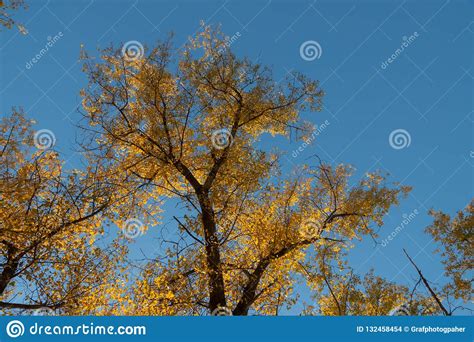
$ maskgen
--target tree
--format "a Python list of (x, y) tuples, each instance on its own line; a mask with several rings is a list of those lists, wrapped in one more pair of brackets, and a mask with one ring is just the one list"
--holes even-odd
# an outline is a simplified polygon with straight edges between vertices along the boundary
[(440, 211), (431, 211), (430, 213), (434, 218), (434, 223), (425, 230), (433, 237), (436, 242), (440, 243), (440, 247), (438, 250), (443, 258), (443, 263), (445, 267), (446, 276), (450, 278), (450, 283), (446, 285), (445, 290), (453, 295), (455, 299), (462, 299), (467, 302), (471, 299), (473, 278), (472, 277), (472, 270), (474, 267), (474, 244), (472, 230), (474, 226), (474, 201), (471, 201), (464, 210), (459, 211), (454, 218)]
[[(251, 309), (261, 314), (273, 313), (283, 305), (291, 305), (294, 286), (299, 276), (303, 275), (299, 262), (317, 264), (323, 257), (338, 260), (341, 250), (349, 248), (352, 241), (368, 234), (375, 236), (373, 225), (382, 225), (384, 215), (410, 188), (387, 184), (385, 174), (369, 174), (363, 179), (350, 185), (351, 168), (343, 165), (331, 166), (322, 162), (296, 170), (294, 175), (282, 175), (279, 163), (280, 153), (259, 148), (257, 141), (279, 135), (288, 137), (293, 131), (300, 140), (312, 132), (313, 127), (300, 118), (301, 111), (320, 111), (323, 93), (317, 82), (295, 72), (280, 84), (275, 83), (270, 69), (237, 57), (226, 47), (226, 39), (218, 29), (203, 26), (203, 31), (189, 41), (180, 52), (173, 50), (170, 39), (145, 52), (140, 45), (130, 52), (126, 44), (121, 50), (108, 49), (101, 51), (101, 59), (97, 62), (84, 52), (84, 69), (90, 80), (89, 87), (82, 91), (84, 112), (87, 123), (83, 128), (90, 138), (84, 145), (93, 160), (101, 165), (113, 182), (124, 186), (121, 190), (138, 189), (131, 206), (137, 204), (146, 217), (156, 218), (164, 199), (177, 201), (184, 214), (175, 218), (177, 229), (163, 239), (169, 246), (161, 257), (149, 263), (129, 295), (136, 304), (136, 312), (150, 314), (198, 314), (206, 312), (246, 315)], [(116, 205), (117, 219), (123, 217), (122, 208)]]
[(50, 131), (32, 131), (33, 122), (26, 119), (22, 111), (14, 111), (12, 115), (4, 117), (0, 123), (0, 308), (5, 312), (46, 308), (64, 313), (88, 312), (88, 304), (98, 304), (90, 299), (96, 295), (99, 288), (112, 287), (111, 283), (118, 264), (124, 254), (124, 248), (114, 243), (102, 248), (97, 245), (103, 232), (104, 212), (110, 202), (114, 200), (112, 186), (105, 183), (99, 169), (65, 171), (58, 153), (53, 150), (54, 136)]
[(341, 267), (327, 263), (320, 263), (318, 267), (301, 265), (309, 276), (309, 285), (316, 288), (314, 299), (319, 303), (319, 311), (315, 310), (313, 305), (307, 308), (306, 313), (311, 314), (320, 313), (324, 315), (387, 315), (397, 308), (402, 308), (405, 315), (451, 315), (459, 309), (471, 310), (459, 304), (459, 300), (466, 303), (472, 298), (472, 278), (473, 260), (472, 251), (473, 203), (471, 202), (465, 209), (458, 212), (454, 218), (440, 211), (431, 210), (430, 214), (435, 218), (433, 224), (427, 227), (426, 231), (439, 245), (437, 252), (441, 252), (442, 262), (445, 268), (445, 274), (449, 279), (447, 283), (440, 288), (428, 280), (421, 269), (410, 256), (407, 251), (403, 250), (405, 255), (418, 274), (418, 280), (412, 289), (386, 280), (377, 276), (371, 271), (362, 279), (349, 268)]
[(394, 283), (374, 274), (374, 270), (370, 270), (363, 278), (350, 268), (342, 272), (339, 270), (330, 271), (326, 269), (320, 274), (311, 275), (313, 280), (320, 276), (325, 281), (315, 294), (314, 298), (318, 305), (317, 311), (312, 305), (305, 309), (305, 314), (318, 314), (334, 316), (349, 315), (366, 315), (370, 316), (391, 315), (399, 309), (405, 315), (430, 315), (437, 314), (441, 312), (432, 298), (416, 291), (410, 291), (408, 287)]
[(26, 34), (27, 32), (26, 28), (22, 25), (17, 23), (12, 17), (10, 12), (17, 10), (20, 8), (26, 8), (26, 4), (25, 4), (24, 0), (0, 0), (0, 26), (3, 26), (9, 29), (16, 25), (22, 34)]
[[(376, 276), (373, 270), (361, 276), (348, 266), (348, 253), (356, 241), (367, 236), (377, 239), (376, 226), (382, 226), (384, 216), (411, 188), (387, 182), (387, 175), (375, 172), (354, 181), (352, 167), (345, 165), (330, 165), (313, 156), (310, 163), (288, 172), (281, 164), (282, 151), (260, 147), (259, 140), (269, 141), (276, 136), (306, 138), (315, 128), (301, 119), (301, 112), (319, 112), (323, 95), (318, 83), (299, 73), (290, 74), (283, 83), (275, 83), (270, 69), (238, 57), (229, 50), (227, 39), (218, 29), (203, 26), (203, 30), (177, 52), (169, 39), (150, 50), (126, 44), (120, 49), (104, 49), (98, 62), (83, 51), (84, 69), (89, 77), (89, 86), (82, 91), (85, 122), (82, 126), (84, 167), (68, 171), (54, 145), (52, 132), (34, 131), (23, 113), (15, 110), (0, 121), (0, 308), (5, 313), (37, 309), (53, 310), (69, 315), (184, 315), (215, 314), (219, 315), (278, 314), (283, 306), (290, 307), (298, 301), (298, 286), (306, 282), (315, 304), (306, 308), (303, 314), (344, 315), (386, 315), (398, 308), (411, 315), (441, 314), (450, 315), (462, 306), (452, 304), (452, 299), (467, 302), (472, 294), (472, 252), (473, 202), (454, 217), (433, 210), (434, 223), (425, 230), (438, 243), (449, 282), (440, 289), (430, 283), (414, 260), (404, 252), (420, 277), (413, 289)], [(161, 229), (157, 254), (140, 269), (138, 277), (131, 276), (126, 258), (130, 229), (147, 230)], [(180, 212), (172, 212), (172, 229), (165, 229), (161, 219), (164, 201), (174, 203)], [(115, 224), (125, 232), (125, 236), (113, 232)]]
[(441, 253), (442, 261), (445, 271), (445, 275), (449, 280), (442, 288), (438, 289), (432, 284), (427, 279), (420, 268), (409, 255), (404, 249), (404, 251), (410, 262), (416, 270), (419, 276), (419, 280), (417, 284), (422, 283), (437, 306), (440, 312), (446, 315), (451, 315), (457, 310), (461, 308), (470, 310), (460, 305), (455, 305), (456, 301), (469, 302), (472, 298), (472, 284), (473, 282), (472, 271), (474, 267), (474, 262), (472, 230), (474, 226), (474, 203), (472, 200), (464, 210), (459, 211), (454, 218), (440, 211), (431, 210), (430, 213), (434, 218), (433, 224), (426, 228), (426, 232), (432, 236), (435, 241), (439, 243), (439, 247), (436, 251)]

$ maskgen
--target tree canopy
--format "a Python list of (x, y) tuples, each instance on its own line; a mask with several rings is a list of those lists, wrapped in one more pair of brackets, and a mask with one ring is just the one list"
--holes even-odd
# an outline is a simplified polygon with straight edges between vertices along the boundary
[[(0, 122), (0, 307), (5, 310), (46, 308), (67, 314), (199, 315), (203, 314), (268, 315), (278, 314), (282, 307), (292, 307), (298, 300), (299, 288), (305, 284), (311, 291), (314, 304), (303, 310), (305, 314), (342, 315), (387, 315), (400, 303), (410, 302), (410, 314), (452, 314), (444, 305), (449, 298), (470, 300), (472, 278), (467, 277), (472, 267), (472, 203), (453, 219), (441, 212), (433, 212), (434, 222), (426, 231), (440, 244), (446, 275), (453, 280), (442, 289), (432, 288), (420, 269), (407, 254), (421, 277), (414, 290), (379, 277), (371, 271), (364, 276), (355, 273), (348, 260), (348, 252), (361, 238), (370, 237), (376, 240), (378, 227), (383, 226), (385, 215), (410, 191), (410, 187), (391, 182), (386, 174), (375, 171), (355, 180), (350, 165), (331, 165), (314, 156), (308, 163), (289, 172), (282, 165), (282, 152), (259, 142), (279, 136), (304, 140), (316, 128), (301, 118), (306, 111), (318, 117), (324, 94), (318, 82), (294, 71), (281, 82), (276, 82), (271, 69), (236, 55), (228, 48), (226, 38), (218, 28), (203, 26), (203, 30), (178, 49), (173, 46), (171, 38), (151, 48), (139, 46), (132, 53), (124, 47), (101, 50), (99, 59), (83, 51), (81, 55), (89, 83), (81, 92), (84, 119), (80, 122), (83, 168), (67, 170), (53, 143), (43, 147), (23, 112), (15, 111)], [(159, 253), (138, 268), (140, 274), (133, 276), (126, 258), (131, 229), (138, 229), (141, 235), (160, 230)], [(167, 201), (174, 203), (179, 210), (172, 214), (175, 223), (172, 229), (163, 230), (164, 205)], [(111, 238), (107, 235), (115, 224), (124, 232)], [(429, 292), (422, 294), (417, 291), (422, 282)]]

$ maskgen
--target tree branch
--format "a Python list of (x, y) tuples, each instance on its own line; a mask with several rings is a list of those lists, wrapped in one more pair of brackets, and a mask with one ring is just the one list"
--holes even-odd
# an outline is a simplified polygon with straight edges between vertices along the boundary
[(424, 276), (421, 271), (418, 267), (414, 262), (405, 249), (403, 249), (404, 252), (407, 257), (418, 273), (420, 277), (420, 278), (425, 286), (437, 303), (440, 308), (446, 316), (450, 316), (451, 314), (444, 306), (441, 301), (436, 294), (429, 284), (427, 280)]

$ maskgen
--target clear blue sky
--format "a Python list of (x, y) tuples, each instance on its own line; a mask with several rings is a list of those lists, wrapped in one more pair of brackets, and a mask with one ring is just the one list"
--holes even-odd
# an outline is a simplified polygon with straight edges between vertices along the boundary
[[(369, 170), (381, 169), (389, 172), (392, 180), (414, 187), (412, 194), (387, 216), (385, 225), (380, 232), (381, 239), (390, 234), (403, 220), (403, 215), (418, 210), (419, 214), (385, 247), (375, 247), (371, 240), (364, 241), (352, 253), (351, 264), (362, 273), (374, 266), (377, 274), (412, 286), (416, 275), (401, 251), (405, 247), (432, 281), (442, 284), (443, 278), (439, 260), (433, 253), (436, 246), (422, 230), (432, 221), (427, 212), (431, 207), (451, 213), (465, 207), (473, 196), (474, 147), (473, 142), (473, 3), (468, 1), (443, 0), (417, 1), (256, 1), (249, 2), (215, 1), (166, 1), (59, 0), (55, 1), (27, 0), (30, 9), (18, 13), (17, 17), (27, 28), (30, 34), (23, 36), (12, 30), (1, 33), (0, 50), (0, 115), (8, 114), (13, 106), (22, 106), (30, 117), (38, 121), (37, 127), (51, 129), (57, 137), (57, 148), (64, 153), (72, 166), (77, 158), (73, 152), (76, 131), (73, 125), (81, 118), (76, 109), (80, 102), (79, 90), (87, 84), (78, 59), (81, 43), (92, 53), (98, 48), (134, 40), (150, 45), (172, 31), (178, 46), (199, 29), (199, 21), (222, 24), (223, 31), (230, 36), (241, 33), (231, 47), (238, 55), (250, 57), (272, 67), (278, 80), (294, 69), (320, 80), (326, 93), (323, 112), (303, 115), (316, 124), (329, 123), (314, 142), (295, 158), (291, 153), (301, 144), (277, 138), (270, 143), (288, 152), (285, 166), (286, 171), (304, 162), (307, 157), (316, 153), (330, 163), (351, 163), (357, 170), (356, 178)], [(395, 150), (389, 143), (389, 134), (396, 129), (405, 129), (411, 137), (410, 146)], [(310, 40), (318, 42), (322, 52), (319, 58), (307, 62), (300, 55), (300, 44)], [(60, 31), (63, 36), (29, 70), (25, 65)], [(134, 244), (148, 254), (152, 252), (155, 244), (152, 239), (141, 237)], [(381, 65), (417, 32), (416, 36), (385, 68)], [(169, 216), (164, 222), (172, 224)]]

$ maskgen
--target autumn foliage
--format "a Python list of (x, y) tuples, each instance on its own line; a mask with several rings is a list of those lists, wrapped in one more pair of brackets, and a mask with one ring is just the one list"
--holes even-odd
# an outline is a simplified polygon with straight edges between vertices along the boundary
[[(3, 119), (0, 128), (1, 157), (0, 166), (0, 307), (7, 311), (46, 307), (62, 314), (198, 315), (204, 314), (273, 315), (297, 302), (300, 288), (307, 285), (315, 302), (304, 310), (303, 314), (344, 315), (385, 315), (401, 303), (412, 302), (412, 314), (434, 314), (442, 312), (435, 298), (381, 278), (372, 273), (358, 275), (348, 265), (348, 251), (365, 236), (377, 240), (377, 228), (382, 226), (384, 217), (411, 189), (389, 181), (386, 174), (375, 172), (356, 180), (349, 165), (330, 165), (315, 157), (290, 173), (282, 170), (282, 152), (258, 143), (276, 136), (304, 138), (315, 130), (311, 124), (302, 120), (301, 112), (310, 112), (317, 116), (324, 94), (318, 83), (297, 72), (277, 84), (270, 69), (235, 55), (226, 47), (225, 38), (217, 28), (204, 28), (182, 48), (177, 50), (169, 40), (159, 43), (138, 58), (131, 58), (112, 48), (100, 51), (100, 58), (93, 58), (83, 51), (84, 71), (89, 76), (89, 85), (83, 89), (83, 120), (79, 121), (84, 167), (66, 171), (58, 153), (51, 149), (39, 150), (33, 145), (31, 123), (18, 111)], [(432, 289), (443, 302), (449, 297), (469, 300), (472, 281), (464, 276), (472, 267), (472, 209), (471, 205), (454, 219), (439, 212), (433, 213), (436, 221), (426, 231), (446, 248), (442, 251), (447, 275), (453, 281), (442, 290)], [(104, 239), (114, 225), (125, 230), (128, 221), (137, 217), (143, 222), (144, 234), (161, 231), (162, 245), (156, 258), (149, 260), (137, 270), (126, 262), (128, 239), (119, 233), (114, 239)], [(164, 204), (168, 201), (179, 207), (172, 230), (162, 231)]]

